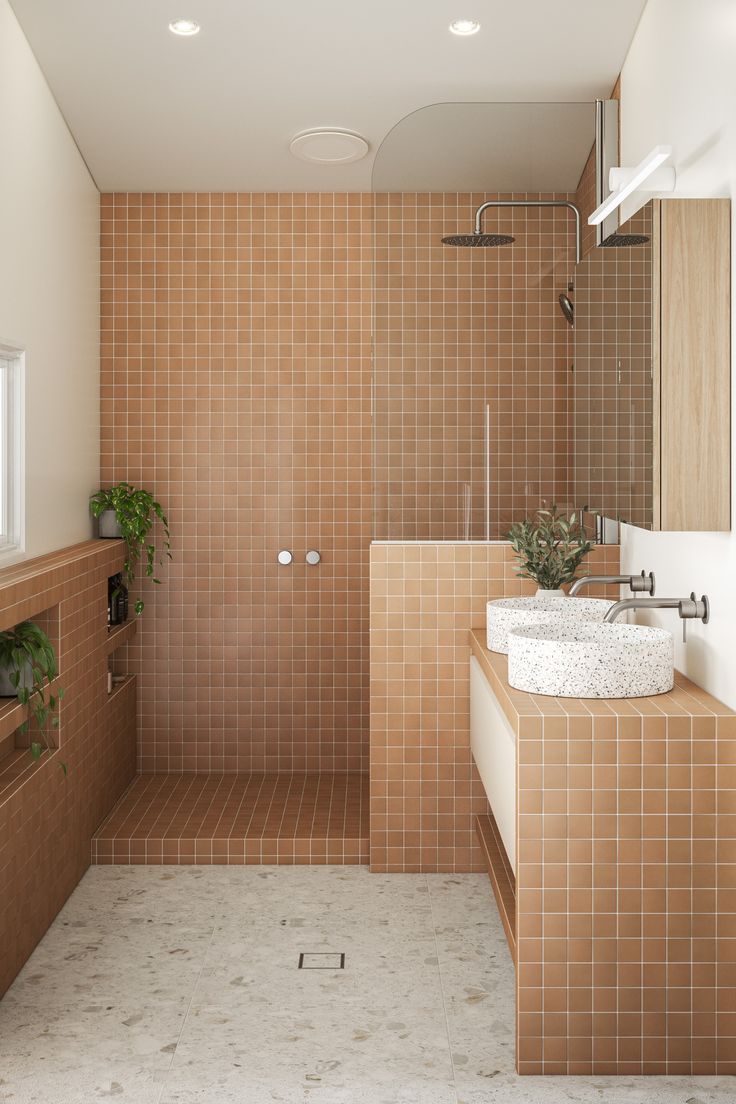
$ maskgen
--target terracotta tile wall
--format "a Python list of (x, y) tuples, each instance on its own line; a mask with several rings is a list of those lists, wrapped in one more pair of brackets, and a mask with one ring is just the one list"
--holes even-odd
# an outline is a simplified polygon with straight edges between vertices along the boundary
[(377, 194), (376, 198), (375, 409), (375, 537), (396, 540), (451, 540), (486, 538), (485, 406), (490, 405), (490, 538), (502, 540), (511, 524), (543, 502), (568, 501), (567, 401), (570, 378), (570, 329), (559, 308), (558, 295), (566, 289), (574, 268), (574, 234), (572, 216), (564, 209), (489, 209), (484, 216), (485, 231), (512, 233), (515, 243), (495, 248), (457, 248), (441, 244), (443, 235), (471, 232), (476, 208), (486, 199), (573, 198), (539, 194)]
[[(89, 865), (91, 837), (135, 774), (135, 682), (127, 682), (112, 698), (107, 695), (107, 578), (121, 568), (123, 556), (121, 542), (89, 542), (0, 571), (0, 630), (50, 610), (58, 635), (59, 682), (66, 692), (59, 712), (58, 751), (33, 765), (27, 752), (16, 748), (17, 704), (0, 698), (0, 714), (12, 731), (4, 734), (0, 764), (0, 996), (6, 990)], [(58, 764), (61, 759), (69, 766), (66, 779)], [(13, 707), (16, 719), (7, 720)]]
[[(485, 865), (475, 834), (475, 816), (487, 813), (488, 803), (471, 756), (469, 728), (469, 628), (485, 624), (485, 603), (492, 598), (534, 592), (535, 585), (516, 578), (514, 557), (507, 544), (374, 544), (371, 548), (371, 850), (372, 871), (482, 871)], [(597, 547), (588, 560), (591, 573), (619, 573), (619, 547)]]
[[(145, 771), (355, 770), (367, 766), (367, 629), (371, 483), (370, 458), (371, 197), (366, 195), (118, 194), (102, 195), (102, 483), (124, 478), (151, 488), (170, 513), (174, 559), (160, 588), (146, 587), (146, 611), (129, 662), (140, 678), (140, 768)], [(291, 567), (276, 566), (278, 549), (293, 551)], [(318, 568), (304, 564), (310, 547), (323, 553)]]
[[(565, 499), (567, 487), (568, 328), (556, 304), (572, 257), (570, 223), (566, 212), (489, 212), (488, 229), (504, 224), (518, 239), (508, 250), (456, 250), (438, 243), (443, 234), (469, 226), (480, 195), (429, 196), (169, 194), (102, 196), (102, 481), (127, 478), (151, 487), (170, 512), (175, 552), (161, 588), (146, 587), (147, 610), (129, 663), (140, 679), (140, 768), (145, 771), (355, 770), (367, 767), (367, 557), (372, 525), (370, 443), (373, 203), (376, 207), (378, 277), (376, 451), (382, 500), (391, 465), (401, 464), (401, 502), (411, 535), (463, 537), (484, 528), (483, 395), (492, 401), (493, 525), (499, 531), (541, 500)], [(381, 376), (381, 334), (401, 345), (401, 375)], [(399, 379), (402, 441), (382, 435), (392, 403)], [(323, 552), (320, 567), (306, 568), (303, 556), (310, 546)], [(274, 560), (280, 547), (294, 551), (294, 565), (281, 569)], [(467, 528), (464, 483), (472, 484)]]

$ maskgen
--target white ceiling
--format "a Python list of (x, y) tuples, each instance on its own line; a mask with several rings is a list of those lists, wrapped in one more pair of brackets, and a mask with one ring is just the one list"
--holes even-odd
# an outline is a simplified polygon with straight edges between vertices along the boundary
[[(93, 176), (101, 190), (166, 191), (228, 190), (233, 191), (370, 190), (373, 158), (383, 139), (403, 117), (427, 105), (451, 101), (587, 101), (608, 95), (620, 69), (646, 0), (479, 0), (10, 0)], [(365, 136), (372, 150), (363, 161), (341, 166), (317, 166), (296, 160), (287, 149), (293, 135), (313, 127), (344, 127)], [(486, 172), (473, 148), (483, 143), (455, 142), (454, 160), (460, 174)], [(177, 38), (168, 31), (169, 20), (186, 17), (200, 21), (202, 32), (194, 38)], [(461, 17), (477, 18), (483, 26), (477, 35), (462, 39), (447, 32), (450, 20)], [(487, 180), (487, 190), (499, 190), (495, 180)]]

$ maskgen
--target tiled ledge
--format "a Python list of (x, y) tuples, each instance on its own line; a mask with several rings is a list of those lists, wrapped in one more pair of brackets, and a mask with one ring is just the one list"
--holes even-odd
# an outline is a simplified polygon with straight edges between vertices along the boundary
[(137, 620), (132, 618), (122, 624), (109, 629), (105, 649), (106, 654), (110, 655), (118, 648), (131, 643), (137, 632)]
[(0, 569), (0, 631), (7, 629), (44, 611), (58, 605), (68, 591), (69, 584), (74, 580), (113, 559), (122, 561), (124, 542), (115, 540), (89, 540), (51, 553)]
[(0, 589), (10, 585), (23, 584), (47, 572), (52, 572), (73, 565), (77, 565), (88, 556), (106, 556), (116, 545), (122, 549), (123, 541), (91, 539), (13, 564), (0, 570)]
[(368, 776), (361, 773), (330, 773), (316, 774), (139, 774), (92, 839), (93, 863), (155, 864), (352, 864), (368, 862)]

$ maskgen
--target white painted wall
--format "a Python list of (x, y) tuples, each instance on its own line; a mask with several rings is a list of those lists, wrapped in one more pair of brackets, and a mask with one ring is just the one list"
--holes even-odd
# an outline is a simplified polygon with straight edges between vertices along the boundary
[(0, 0), (0, 293), (0, 340), (22, 346), (26, 349), (25, 554), (10, 559), (28, 558), (88, 538), (92, 533), (86, 500), (99, 481), (99, 195), (7, 0)]
[[(623, 164), (636, 164), (654, 144), (672, 144), (677, 175), (677, 195), (693, 197), (736, 197), (736, 5), (730, 0), (649, 0), (622, 70), (621, 143)], [(687, 646), (677, 645), (677, 667), (731, 707), (736, 707), (736, 534), (653, 534), (625, 526), (622, 535), (622, 566), (624, 571), (655, 570), (659, 596), (687, 596), (693, 590), (709, 594), (713, 614), (709, 625), (689, 624)], [(680, 626), (670, 612), (649, 620), (674, 630), (681, 640)], [(736, 521), (736, 494), (731, 511)], [(732, 276), (732, 289), (736, 291), (736, 271)], [(736, 471), (731, 485), (736, 492)], [(736, 263), (736, 233), (733, 256)]]

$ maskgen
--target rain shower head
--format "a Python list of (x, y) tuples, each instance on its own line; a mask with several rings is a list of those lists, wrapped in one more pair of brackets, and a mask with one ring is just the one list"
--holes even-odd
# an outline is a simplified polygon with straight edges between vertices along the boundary
[(572, 326), (574, 323), (574, 307), (573, 303), (567, 294), (561, 293), (558, 299), (561, 309), (567, 322)]
[(442, 243), (448, 245), (460, 247), (494, 247), (513, 243), (515, 239), (512, 235), (498, 234), (474, 233), (470, 234), (464, 234), (452, 235), (442, 238)]
[(579, 208), (572, 202), (565, 200), (487, 200), (476, 209), (474, 230), (472, 234), (460, 234), (450, 235), (442, 238), (443, 244), (459, 247), (491, 247), (514, 243), (514, 236), (503, 234), (483, 234), (482, 219), (485, 211), (491, 208), (566, 208), (573, 213), (575, 220), (575, 262), (579, 263), (581, 259), (581, 232)]
[(648, 236), (641, 234), (629, 234), (613, 233), (600, 243), (602, 247), (625, 248), (647, 244), (650, 240)]

